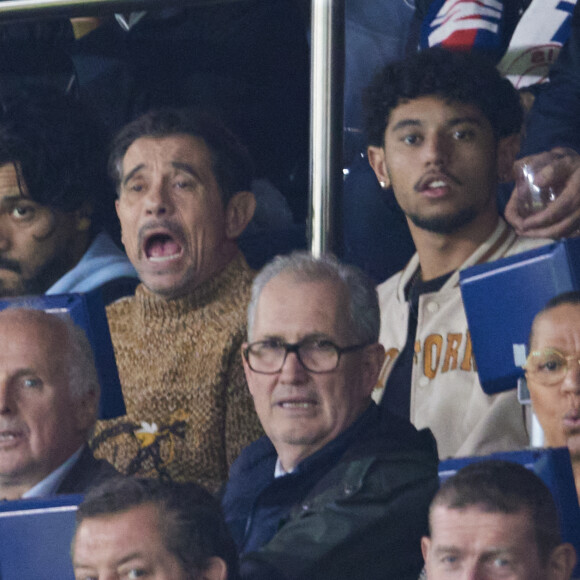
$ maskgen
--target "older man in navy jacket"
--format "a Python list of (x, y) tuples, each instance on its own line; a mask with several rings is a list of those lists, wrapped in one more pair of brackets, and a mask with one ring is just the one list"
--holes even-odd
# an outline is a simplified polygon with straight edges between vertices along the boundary
[(428, 504), (438, 485), (436, 448), (430, 431), (417, 432), (408, 421), (391, 416), (382, 417), (370, 397), (385, 354), (378, 342), (379, 312), (374, 285), (356, 271), (329, 258), (316, 259), (304, 252), (276, 258), (256, 277), (248, 316), (249, 342), (243, 346), (244, 368), (256, 409), (267, 436), (248, 446), (232, 467), (223, 502), (226, 518), (242, 555), (242, 577), (256, 579), (293, 578), (318, 578), (415, 579), (421, 568), (419, 537), (427, 524)]

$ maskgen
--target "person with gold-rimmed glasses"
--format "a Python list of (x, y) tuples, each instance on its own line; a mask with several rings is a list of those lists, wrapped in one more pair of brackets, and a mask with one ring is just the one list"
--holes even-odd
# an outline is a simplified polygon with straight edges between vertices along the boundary
[(577, 490), (580, 495), (580, 292), (574, 291), (562, 294), (552, 299), (536, 316), (533, 323), (529, 341), (530, 353), (524, 366), (534, 411), (544, 432), (544, 443), (546, 447), (558, 447), (567, 446), (570, 452)]

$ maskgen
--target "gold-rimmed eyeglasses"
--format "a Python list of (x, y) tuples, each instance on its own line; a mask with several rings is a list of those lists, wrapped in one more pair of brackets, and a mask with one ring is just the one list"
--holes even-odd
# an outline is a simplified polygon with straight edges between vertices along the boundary
[(551, 348), (531, 351), (523, 367), (529, 375), (539, 382), (546, 385), (554, 385), (560, 383), (566, 376), (572, 364), (580, 365), (580, 354), (566, 355), (557, 349)]

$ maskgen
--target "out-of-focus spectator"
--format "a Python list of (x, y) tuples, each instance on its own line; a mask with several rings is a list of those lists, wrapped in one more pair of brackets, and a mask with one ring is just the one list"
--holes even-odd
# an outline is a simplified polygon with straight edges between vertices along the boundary
[(544, 432), (544, 444), (548, 447), (560, 447), (567, 446), (570, 452), (577, 490), (580, 497), (580, 296), (580, 292), (575, 291), (559, 295), (553, 299), (536, 315), (531, 330), (529, 342), (530, 353), (525, 366), (527, 383), (531, 397), (533, 409)]
[(571, 544), (562, 543), (556, 506), (549, 490), (538, 476), (521, 465), (505, 461), (490, 460), (471, 463), (443, 483), (430, 508), (430, 536), (422, 538), (422, 546), (428, 580), (449, 580), (453, 578), (533, 580), (569, 580), (576, 561), (575, 550)]
[(540, 187), (552, 186), (557, 193), (557, 198), (542, 211), (529, 215), (520, 215), (517, 196), (512, 195), (504, 215), (522, 236), (547, 236), (555, 238), (579, 234), (580, 224), (580, 128), (578, 121), (580, 110), (580, 4), (576, 4), (572, 18), (570, 35), (556, 61), (550, 69), (549, 83), (542, 87), (526, 120), (525, 136), (520, 153), (525, 159), (551, 156), (551, 161), (542, 171), (536, 184)]
[(57, 493), (81, 493), (102, 479), (119, 474), (106, 462), (95, 459), (86, 444), (96, 421), (100, 390), (90, 344), (83, 331), (69, 319), (37, 310), (8, 309), (0, 312), (0, 499), (11, 499), (48, 496)]
[(89, 493), (77, 510), (77, 525), (71, 549), (75, 577), (79, 579), (93, 578), (100, 580), (115, 578), (151, 578), (167, 580), (237, 580), (238, 566), (235, 545), (226, 527), (219, 503), (204, 489), (193, 483), (182, 484), (129, 478), (119, 478), (107, 481)]
[(113, 188), (106, 174), (106, 147), (98, 126), (84, 107), (73, 99), (53, 90), (37, 88), (34, 92), (19, 92), (4, 100), (0, 112), (0, 296), (29, 294), (83, 292), (100, 289), (106, 303), (132, 293), (138, 282), (136, 273), (125, 255), (104, 230), (108, 215), (113, 216)]

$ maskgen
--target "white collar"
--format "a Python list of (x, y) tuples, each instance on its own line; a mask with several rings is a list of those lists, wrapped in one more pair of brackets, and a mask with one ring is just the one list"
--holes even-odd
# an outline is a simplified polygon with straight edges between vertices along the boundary
[(68, 474), (74, 465), (78, 460), (83, 450), (84, 444), (62, 464), (42, 480), (23, 494), (21, 498), (37, 498), (50, 496), (55, 494), (57, 489)]

